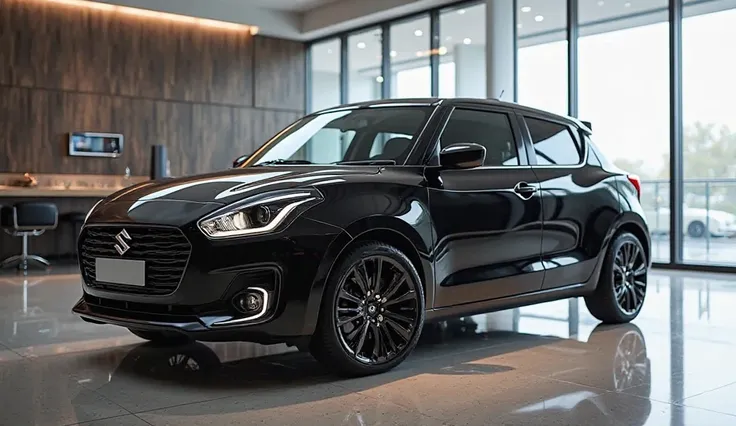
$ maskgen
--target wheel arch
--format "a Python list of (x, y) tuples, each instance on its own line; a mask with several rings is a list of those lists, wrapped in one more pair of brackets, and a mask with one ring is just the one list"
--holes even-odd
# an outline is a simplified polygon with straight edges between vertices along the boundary
[(618, 218), (607, 234), (601, 250), (598, 256), (598, 260), (594, 270), (581, 295), (589, 294), (597, 288), (604, 262), (609, 249), (615, 236), (621, 232), (629, 232), (635, 236), (641, 243), (647, 260), (647, 264), (651, 266), (652, 261), (651, 252), (651, 241), (645, 219), (637, 213), (631, 212), (624, 212)]
[(303, 335), (312, 335), (316, 327), (326, 284), (335, 265), (349, 249), (360, 242), (369, 241), (379, 241), (393, 246), (402, 251), (409, 259), (417, 270), (425, 293), (425, 310), (433, 306), (434, 294), (434, 274), (430, 247), (427, 246), (417, 230), (407, 223), (397, 218), (388, 216), (373, 216), (353, 222), (331, 242), (319, 267), (311, 288), (306, 308)]
[(635, 220), (626, 220), (619, 223), (612, 236), (622, 232), (628, 232), (634, 235), (639, 240), (643, 247), (648, 264), (651, 265), (652, 261), (651, 250), (651, 240), (646, 225)]

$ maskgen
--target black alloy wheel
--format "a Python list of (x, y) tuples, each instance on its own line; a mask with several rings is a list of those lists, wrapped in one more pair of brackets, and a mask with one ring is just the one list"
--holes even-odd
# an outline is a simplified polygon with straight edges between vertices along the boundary
[(598, 284), (594, 293), (585, 297), (585, 302), (591, 314), (604, 323), (624, 323), (633, 320), (639, 313), (643, 305), (646, 295), (648, 271), (648, 259), (641, 243), (636, 236), (627, 232), (623, 232), (615, 236), (609, 247), (601, 270)]
[(416, 284), (402, 265), (390, 258), (382, 255), (374, 255), (360, 260), (353, 265), (341, 281), (334, 310), (337, 330), (343, 347), (359, 361), (368, 364), (380, 364), (391, 360), (401, 353), (411, 341), (419, 316), (419, 304), (417, 300)]
[(647, 267), (647, 263), (643, 253), (636, 242), (630, 241), (626, 241), (619, 248), (616, 254), (612, 270), (614, 291), (618, 305), (626, 315), (631, 315), (637, 312), (643, 303), (646, 291)]
[(424, 320), (424, 293), (418, 273), (409, 259), (397, 248), (378, 242), (366, 242), (355, 247), (335, 265), (328, 281), (321, 307), (320, 318), (310, 349), (316, 358), (332, 370), (342, 375), (357, 376), (379, 373), (390, 369), (401, 363), (416, 345)]

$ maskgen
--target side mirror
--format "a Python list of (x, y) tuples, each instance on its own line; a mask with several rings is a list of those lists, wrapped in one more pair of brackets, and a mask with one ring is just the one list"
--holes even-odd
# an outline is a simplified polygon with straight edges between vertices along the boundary
[(235, 159), (232, 164), (232, 168), (237, 168), (241, 166), (246, 162), (249, 157), (249, 155), (244, 155)]
[(482, 166), (485, 160), (486, 154), (486, 148), (481, 145), (474, 143), (458, 143), (445, 147), (440, 153), (440, 165), (445, 168), (454, 169), (468, 169)]

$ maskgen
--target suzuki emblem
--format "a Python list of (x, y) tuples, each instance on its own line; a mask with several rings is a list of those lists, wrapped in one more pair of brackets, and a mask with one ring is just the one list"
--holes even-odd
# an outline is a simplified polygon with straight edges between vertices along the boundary
[(126, 241), (131, 241), (132, 239), (128, 233), (124, 228), (120, 233), (118, 233), (115, 237), (118, 243), (114, 247), (121, 256), (129, 250), (130, 248)]

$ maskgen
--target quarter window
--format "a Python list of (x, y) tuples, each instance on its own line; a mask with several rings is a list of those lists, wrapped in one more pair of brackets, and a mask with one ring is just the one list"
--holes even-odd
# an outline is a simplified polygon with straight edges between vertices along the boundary
[(440, 139), (441, 149), (457, 143), (475, 143), (486, 147), (486, 155), (484, 166), (515, 166), (519, 164), (518, 152), (511, 125), (508, 115), (504, 113), (473, 110), (458, 109), (454, 110)]
[(576, 165), (580, 163), (581, 159), (581, 151), (576, 141), (573, 137), (568, 126), (544, 120), (525, 117), (532, 141), (538, 165)]

